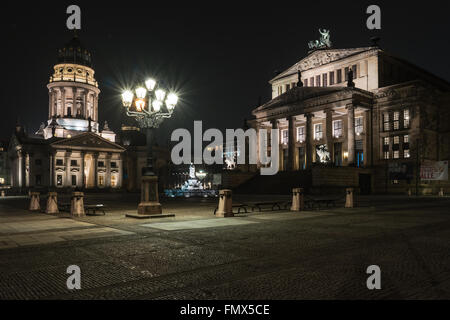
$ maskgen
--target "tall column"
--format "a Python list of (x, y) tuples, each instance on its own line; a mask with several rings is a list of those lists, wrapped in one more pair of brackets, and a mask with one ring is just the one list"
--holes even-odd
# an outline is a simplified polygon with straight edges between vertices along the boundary
[(306, 168), (311, 168), (312, 164), (313, 154), (313, 142), (314, 136), (312, 122), (312, 117), (315, 116), (311, 113), (308, 113), (304, 115), (306, 119), (306, 137), (305, 141), (306, 151)]
[(81, 188), (85, 188), (86, 187), (85, 180), (85, 154), (86, 153), (82, 152), (79, 154), (81, 155), (81, 159), (80, 168), (81, 172), (80, 176), (81, 178), (81, 182), (80, 184)]
[(93, 120), (97, 122), (98, 122), (98, 94), (96, 93), (94, 93), (94, 101), (93, 105), (94, 111), (94, 118)]
[(94, 153), (94, 184), (94, 188), (97, 188), (98, 186), (98, 153)]
[(373, 148), (371, 139), (372, 135), (371, 120), (371, 112), (372, 111), (368, 110), (364, 112), (364, 125), (363, 129), (364, 141), (364, 152), (363, 150), (364, 158), (364, 166), (368, 167), (372, 165), (372, 148)]
[(67, 114), (66, 101), (66, 91), (64, 87), (61, 87), (61, 96), (62, 106), (61, 117), (63, 117)]
[(24, 177), (23, 172), (23, 160), (22, 151), (18, 151), (17, 154), (18, 160), (17, 158), (18, 168), (18, 186), (21, 187), (23, 186), (23, 181)]
[(295, 116), (289, 116), (288, 119), (288, 127), (289, 125), (288, 132), (288, 163), (289, 161), (287, 168), (288, 170), (293, 171), (295, 170), (295, 144), (296, 140), (295, 127), (295, 120), (296, 120)]
[(70, 167), (70, 159), (71, 153), (70, 151), (66, 151), (65, 154), (65, 165), (66, 175), (65, 182), (65, 186), (71, 186), (71, 182)]
[(355, 122), (354, 111), (354, 107), (351, 103), (350, 105), (347, 105), (347, 115), (348, 119), (347, 124), (347, 128), (348, 156), (348, 160), (347, 164), (350, 165), (354, 165), (355, 163)]
[(88, 118), (87, 113), (87, 107), (88, 95), (89, 91), (86, 89), (84, 90), (83, 99), (83, 110), (82, 112), (83, 118), (87, 119)]
[[(273, 151), (273, 148), (279, 148), (278, 152), (279, 156), (278, 162), (279, 166), (283, 162), (279, 161), (282, 159), (282, 152), (280, 152), (281, 148), (279, 141), (280, 141), (280, 136), (279, 139), (275, 145), (272, 145), (272, 135), (270, 139), (271, 147), (271, 159), (273, 155), (272, 149)], [(278, 130), (278, 120), (276, 119), (272, 120), (271, 121), (272, 129)], [(278, 170), (282, 169), (279, 167)]]
[(332, 129), (333, 121), (333, 110), (331, 109), (327, 109), (324, 111), (326, 114), (326, 126), (325, 124), (326, 130), (326, 136), (325, 134), (327, 148), (329, 153), (330, 153), (330, 160), (333, 164), (334, 160), (334, 155), (333, 134), (333, 127)]
[(53, 102), (52, 91), (53, 91), (50, 87), (49, 92), (49, 120), (52, 116), (53, 106), (52, 104)]
[(123, 173), (124, 175), (123, 168), (123, 155), (121, 155), (121, 159), (117, 161), (118, 165), (118, 172), (117, 183), (117, 187), (120, 188), (122, 187), (123, 179)]
[(109, 152), (106, 156), (106, 182), (105, 180), (106, 187), (111, 187), (111, 155)]
[(54, 186), (54, 177), (53, 179), (54, 173), (54, 168), (53, 161), (54, 155), (55, 154), (51, 153), (49, 155), (49, 185), (50, 187)]

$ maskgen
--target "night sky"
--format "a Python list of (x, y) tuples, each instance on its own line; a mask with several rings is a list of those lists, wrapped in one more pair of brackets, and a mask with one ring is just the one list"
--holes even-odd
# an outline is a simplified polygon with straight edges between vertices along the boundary
[[(445, 1), (434, 2), (402, 1), (371, 2), (363, 1), (294, 1), (249, 2), (237, 1), (181, 2), (165, 1), (159, 6), (156, 1), (137, 2), (131, 1), (86, 1), (49, 3), (45, 2), (17, 2), (2, 11), (2, 79), (0, 139), (9, 139), (18, 116), (29, 132), (35, 132), (48, 116), (48, 93), (46, 86), (56, 60), (56, 51), (72, 38), (72, 32), (66, 29), (67, 5), (78, 4), (82, 11), (82, 29), (79, 33), (81, 41), (93, 54), (94, 67), (101, 91), (99, 105), (100, 123), (107, 119), (111, 128), (117, 132), (125, 118), (120, 98), (122, 90), (150, 76), (163, 81), (167, 87), (178, 92), (181, 99), (172, 119), (166, 121), (160, 129), (159, 141), (167, 140), (172, 130), (179, 127), (192, 128), (194, 120), (203, 120), (204, 128), (233, 128), (242, 126), (244, 118), (249, 118), (260, 97), (262, 102), (269, 100), (271, 91), (268, 82), (277, 70), (281, 71), (297, 62), (308, 53), (307, 41), (319, 39), (318, 27), (331, 29), (331, 40), (335, 48), (361, 47), (370, 45), (370, 36), (381, 36), (380, 46), (385, 50), (418, 65), (450, 82), (449, 2)], [(382, 11), (382, 30), (372, 32), (366, 28), (366, 7), (371, 4), (379, 4)]]

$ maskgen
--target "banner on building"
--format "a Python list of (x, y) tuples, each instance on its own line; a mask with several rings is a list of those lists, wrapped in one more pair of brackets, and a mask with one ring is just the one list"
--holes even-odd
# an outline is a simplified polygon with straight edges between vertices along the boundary
[(426, 161), (421, 164), (420, 171), (420, 179), (423, 180), (448, 180), (448, 161)]

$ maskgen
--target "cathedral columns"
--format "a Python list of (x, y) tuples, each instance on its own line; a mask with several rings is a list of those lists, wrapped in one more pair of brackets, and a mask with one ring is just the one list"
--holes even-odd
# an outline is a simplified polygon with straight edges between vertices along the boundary
[(93, 155), (94, 167), (94, 188), (97, 188), (98, 186), (98, 155), (99, 155), (98, 153), (94, 153)]
[(327, 109), (323, 111), (326, 113), (326, 122), (325, 129), (326, 134), (325, 134), (327, 149), (330, 155), (330, 160), (333, 164), (334, 160), (334, 156), (333, 133), (333, 127), (332, 129), (333, 123), (333, 110), (331, 109)]
[(80, 169), (81, 173), (80, 178), (81, 176), (81, 184), (80, 182), (81, 188), (86, 188), (85, 169), (85, 153), (83, 152), (80, 153), (81, 158)]
[(304, 115), (306, 119), (306, 137), (305, 141), (306, 151), (306, 168), (311, 168), (312, 164), (313, 154), (313, 143), (314, 135), (312, 123), (312, 117), (315, 116), (311, 113), (308, 113)]
[(348, 104), (346, 108), (347, 108), (347, 115), (348, 119), (347, 124), (347, 134), (348, 150), (347, 148), (348, 153), (348, 157), (347, 164), (350, 165), (354, 165), (355, 163), (355, 120), (354, 107), (352, 104)]
[[(281, 147), (279, 141), (280, 143), (280, 136), (279, 138), (275, 145), (272, 144), (272, 135), (270, 139), (271, 147), (271, 152), (270, 154), (272, 159), (273, 153), (273, 151), (272, 151), (274, 148), (278, 148), (279, 159), (278, 160), (279, 168), (277, 169), (280, 169), (280, 164), (283, 162), (279, 161), (282, 159), (282, 152), (280, 152)], [(274, 130), (278, 130), (279, 133), (278, 122), (278, 120), (276, 119), (272, 120), (271, 121), (272, 129)]]
[(86, 88), (83, 92), (83, 110), (82, 112), (83, 118), (87, 119), (88, 118), (87, 113), (88, 115), (87, 108), (88, 94), (89, 92)]
[(93, 103), (94, 109), (94, 121), (98, 122), (98, 94), (96, 93), (94, 93), (94, 105)]
[(105, 184), (107, 188), (111, 187), (111, 154), (109, 153), (107, 154), (106, 155), (105, 161), (106, 169), (106, 179)]
[(66, 91), (64, 87), (62, 87), (60, 88), (61, 92), (61, 117), (63, 117), (67, 114), (66, 101)]
[(295, 169), (295, 145), (296, 141), (295, 124), (296, 119), (295, 116), (289, 116), (288, 119), (288, 164), (286, 169), (289, 170), (294, 171)]
[(65, 154), (65, 167), (66, 173), (65, 184), (63, 185), (67, 186), (71, 186), (71, 182), (70, 167), (70, 163), (71, 151), (66, 151)]
[(121, 157), (118, 161), (117, 159), (118, 167), (117, 185), (116, 188), (120, 188), (122, 187), (123, 169), (123, 161)]

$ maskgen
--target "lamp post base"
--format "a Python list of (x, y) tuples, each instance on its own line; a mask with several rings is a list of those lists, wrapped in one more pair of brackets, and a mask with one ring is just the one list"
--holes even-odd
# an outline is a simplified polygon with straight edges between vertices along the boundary
[(141, 201), (138, 207), (138, 214), (143, 215), (162, 214), (162, 207), (159, 202), (158, 187), (158, 177), (155, 175), (151, 176), (142, 176), (141, 197)]
[(138, 214), (143, 215), (149, 215), (158, 214), (162, 214), (162, 208), (160, 203), (156, 202), (141, 202), (138, 206)]

